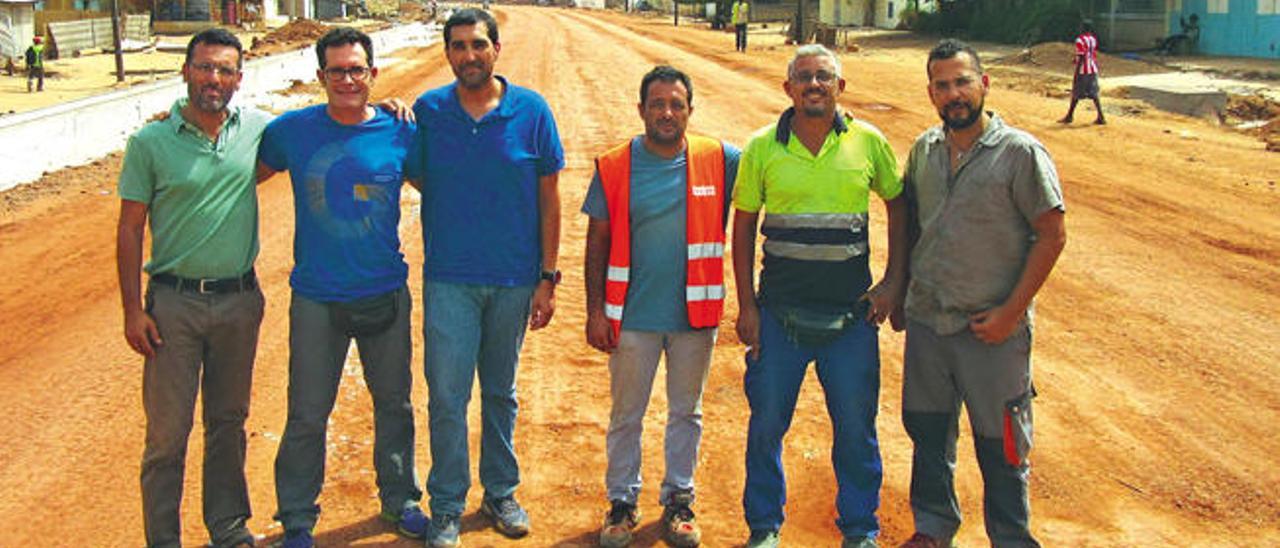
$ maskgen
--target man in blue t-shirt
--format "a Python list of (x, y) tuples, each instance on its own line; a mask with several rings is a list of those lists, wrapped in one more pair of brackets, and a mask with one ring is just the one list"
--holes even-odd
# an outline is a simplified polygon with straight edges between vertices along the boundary
[[(611, 507), (600, 532), (600, 546), (617, 547), (629, 545), (637, 522), (643, 421), (660, 357), (666, 352), (668, 409), (666, 433), (666, 469), (658, 500), (665, 508), (661, 521), (664, 539), (673, 546), (696, 546), (701, 538), (691, 508), (694, 497), (694, 474), (702, 430), (701, 405), (723, 302), (723, 280), (716, 284), (699, 279), (699, 267), (723, 277), (724, 230), (740, 151), (729, 144), (685, 134), (692, 107), (692, 85), (687, 75), (671, 66), (658, 66), (642, 78), (638, 108), (646, 132), (603, 154), (581, 210), (590, 217), (584, 266), (587, 290), (588, 344), (608, 354), (612, 405), (607, 440), (608, 467), (605, 480)], [(701, 286), (714, 289), (699, 294)]]
[(427, 546), (457, 546), (470, 478), (466, 408), (478, 373), (483, 394), (480, 479), (485, 491), (481, 512), (490, 517), (501, 534), (517, 538), (529, 533), (528, 516), (513, 497), (520, 478), (513, 440), (516, 413), (515, 374), (526, 327), (537, 330), (549, 324), (554, 310), (560, 214), (558, 175), (565, 160), (551, 109), (538, 93), (515, 85), (492, 73), (501, 48), (497, 23), (486, 11), (467, 9), (456, 11), (443, 26), (444, 49), (457, 81), (422, 94), (413, 108), (420, 125), (410, 177), (421, 181), (424, 246), (424, 362), (428, 390), (432, 465), (427, 482), (432, 517)]
[(421, 494), (414, 466), (414, 427), (411, 396), (410, 298), (406, 283), (408, 268), (401, 253), (398, 232), (400, 194), (416, 127), (368, 104), (370, 88), (377, 75), (370, 38), (358, 30), (339, 27), (317, 41), (318, 77), (324, 84), (328, 103), (285, 113), (267, 126), (259, 151), (259, 181), (280, 170), (289, 170), (295, 197), (294, 267), (291, 276), (289, 397), (287, 422), (275, 465), (278, 514), (285, 531), (284, 548), (312, 547), (312, 534), (320, 509), (316, 502), (323, 483), (327, 421), (334, 404), (350, 341), (355, 338), (375, 411), (374, 457), (382, 518), (396, 524), (401, 535), (422, 539), (428, 523), (418, 504)]

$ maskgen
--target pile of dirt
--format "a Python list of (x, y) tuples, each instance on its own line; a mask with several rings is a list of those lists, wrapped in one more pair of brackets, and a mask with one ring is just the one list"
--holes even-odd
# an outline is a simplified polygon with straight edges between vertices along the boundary
[(302, 47), (312, 44), (329, 30), (328, 26), (310, 19), (296, 19), (262, 37), (254, 37), (250, 49), (246, 57), (251, 58), (258, 57)]
[(1261, 95), (1229, 95), (1227, 105), (1223, 115), (1223, 120), (1227, 125), (1248, 133), (1257, 135), (1267, 146), (1267, 150), (1280, 153), (1280, 103)]
[[(1011, 66), (1032, 67), (1070, 78), (1074, 72), (1075, 49), (1074, 44), (1062, 42), (1046, 42), (1031, 47), (1016, 54), (991, 60), (988, 64), (1002, 66)], [(1100, 71), (1103, 76), (1126, 76), (1130, 75), (1169, 72), (1169, 68), (1159, 64), (1144, 61), (1140, 59), (1102, 53), (1098, 53), (1098, 60)]]

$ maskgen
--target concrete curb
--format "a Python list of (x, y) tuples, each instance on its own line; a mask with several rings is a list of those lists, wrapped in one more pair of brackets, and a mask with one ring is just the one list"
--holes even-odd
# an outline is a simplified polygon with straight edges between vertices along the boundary
[[(168, 109), (175, 99), (185, 94), (185, 83), (177, 76), (172, 78), (0, 118), (0, 167), (0, 191), (37, 180), (47, 172), (87, 163), (124, 147), (128, 138), (154, 114)], [(234, 100), (236, 104), (255, 105), (270, 102), (269, 93), (287, 87), (294, 79), (306, 81), (313, 79), (316, 66), (313, 50), (309, 47), (245, 62), (242, 85)], [(391, 52), (403, 48), (429, 45), (439, 39), (439, 26), (413, 23), (373, 33), (374, 49), (379, 58), (387, 58)]]

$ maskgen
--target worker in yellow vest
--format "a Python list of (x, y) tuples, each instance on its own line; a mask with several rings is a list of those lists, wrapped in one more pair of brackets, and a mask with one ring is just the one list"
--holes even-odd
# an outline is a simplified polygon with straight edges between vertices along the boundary
[(686, 74), (670, 66), (658, 66), (642, 79), (638, 109), (646, 131), (600, 155), (582, 210), (589, 218), (585, 272), (587, 295), (587, 340), (592, 347), (610, 354), (609, 362), (612, 409), (606, 443), (608, 460), (606, 486), (611, 505), (600, 534), (601, 547), (628, 546), (638, 521), (637, 502), (640, 491), (641, 437), (643, 421), (660, 356), (666, 353), (668, 410), (665, 445), (665, 473), (658, 499), (664, 507), (661, 523), (663, 538), (674, 547), (698, 546), (701, 537), (691, 506), (694, 500), (693, 476), (701, 437), (701, 403), (723, 306), (725, 226), (740, 150), (713, 138), (685, 134), (692, 107), (693, 85)]
[(745, 52), (747, 45), (747, 25), (749, 22), (749, 12), (750, 6), (746, 0), (737, 0), (732, 7), (732, 20), (735, 30), (736, 51)]
[(44, 69), (44, 55), (45, 47), (40, 36), (33, 37), (33, 43), (26, 51), (24, 60), (28, 71), (27, 80), (27, 87), (28, 93), (32, 92), (32, 81), (36, 79), (37, 83), (36, 91), (43, 91)]

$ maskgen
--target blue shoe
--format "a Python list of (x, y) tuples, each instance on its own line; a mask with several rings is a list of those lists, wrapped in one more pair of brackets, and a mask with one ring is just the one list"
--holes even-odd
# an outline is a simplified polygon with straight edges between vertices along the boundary
[(283, 542), (279, 546), (282, 548), (314, 548), (314, 541), (310, 530), (295, 530), (286, 532)]
[(437, 514), (430, 520), (425, 539), (425, 545), (430, 548), (455, 548), (460, 546), (460, 516), (448, 514)]
[(492, 499), (485, 498), (480, 509), (481, 513), (489, 517), (497, 531), (506, 536), (514, 539), (526, 536), (530, 531), (530, 525), (529, 518), (526, 512), (512, 496)]
[(396, 526), (396, 530), (400, 535), (412, 539), (424, 539), (431, 521), (423, 512), (419, 506), (415, 505), (404, 509), (398, 516), (387, 511), (380, 514), (381, 519)]

